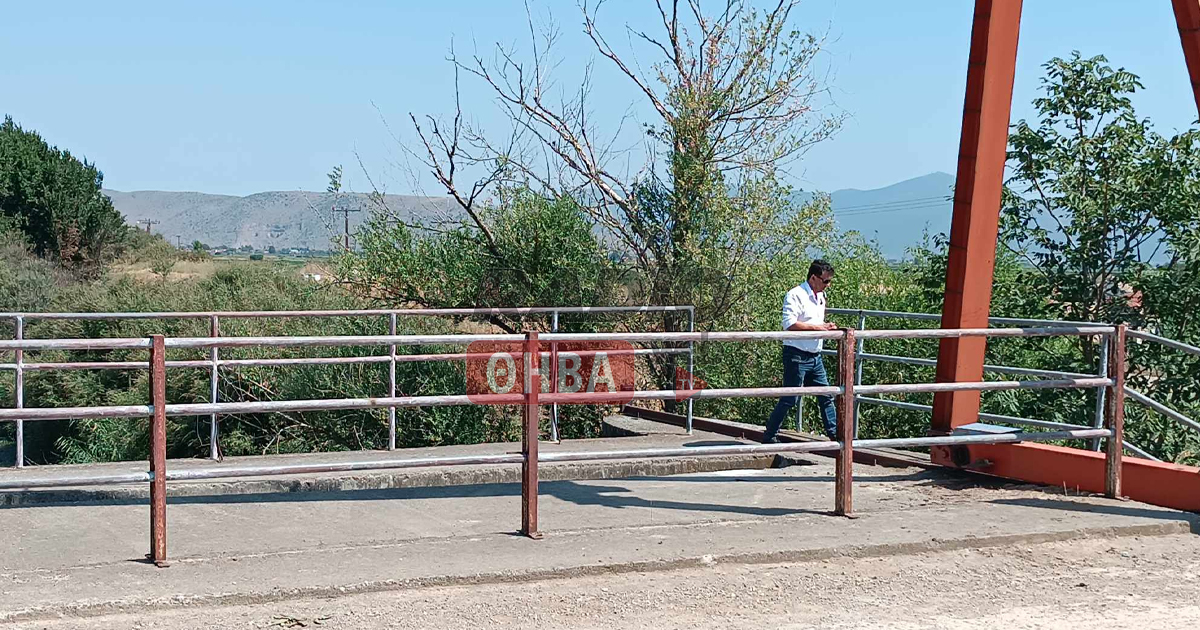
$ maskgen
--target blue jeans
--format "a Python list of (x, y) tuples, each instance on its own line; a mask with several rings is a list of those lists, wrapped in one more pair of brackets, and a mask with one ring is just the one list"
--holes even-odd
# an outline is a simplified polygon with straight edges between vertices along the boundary
[[(783, 387), (793, 387), (828, 386), (828, 377), (820, 354), (802, 351), (786, 344), (783, 348)], [(798, 402), (798, 396), (785, 396), (780, 398), (768, 421), (764, 435), (764, 441), (775, 437), (786, 418)], [(824, 422), (825, 435), (837, 439), (837, 413), (831, 396), (821, 395), (816, 397)]]

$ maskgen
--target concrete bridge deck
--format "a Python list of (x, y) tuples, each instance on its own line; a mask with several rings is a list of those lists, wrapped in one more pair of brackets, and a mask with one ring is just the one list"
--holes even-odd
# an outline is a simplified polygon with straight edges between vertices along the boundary
[[(248, 603), (447, 584), (473, 584), (751, 562), (796, 562), (840, 556), (876, 556), (1106, 536), (1200, 533), (1200, 515), (1037, 487), (1011, 484), (948, 471), (855, 466), (856, 520), (832, 516), (833, 468), (830, 459), (797, 457), (789, 467), (550, 481), (541, 483), (541, 525), (547, 536), (539, 542), (518, 536), (520, 484), (500, 482), (464, 485), (297, 492), (280, 490), (233, 494), (177, 493), (168, 504), (170, 567), (161, 570), (143, 561), (148, 547), (148, 506), (140, 496), (114, 497), (102, 502), (19, 503), (0, 508), (0, 621), (10, 621), (211, 604)], [(618, 439), (709, 443), (724, 436), (675, 436)]]

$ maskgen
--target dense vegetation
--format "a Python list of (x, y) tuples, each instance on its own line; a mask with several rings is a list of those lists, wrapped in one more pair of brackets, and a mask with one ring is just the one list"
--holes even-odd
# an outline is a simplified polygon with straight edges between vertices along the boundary
[[(822, 254), (838, 268), (828, 302), (838, 307), (939, 313), (945, 268), (944, 238), (931, 237), (900, 263), (890, 263), (858, 234), (839, 234), (826, 197), (797, 207), (768, 160), (726, 168), (705, 129), (712, 112), (697, 104), (722, 88), (710, 85), (701, 95), (668, 89), (669, 114), (656, 132), (664, 144), (664, 174), (621, 182), (584, 180), (573, 192), (539, 187), (510, 162), (463, 195), (449, 176), (441, 180), (465, 210), (462, 222), (416, 225), (401, 224), (381, 208), (356, 236), (358, 247), (331, 262), (337, 283), (313, 283), (291, 268), (266, 261), (225, 266), (186, 278), (171, 271), (187, 259), (204, 260), (202, 246), (182, 253), (155, 237), (123, 228), (116, 235), (79, 218), (80, 234), (96, 234), (104, 245), (63, 248), (73, 218), (54, 197), (10, 184), (45, 177), (46, 164), (100, 181), (96, 169), (51, 148), (37, 164), (0, 155), (6, 221), (0, 253), (0, 311), (174, 311), (328, 309), (415, 305), (443, 307), (695, 303), (699, 330), (777, 329), (781, 294), (804, 279), (809, 257)], [(1140, 87), (1134, 74), (1110, 68), (1103, 58), (1049, 61), (1037, 121), (1014, 124), (1002, 238), (995, 276), (993, 313), (1000, 316), (1121, 321), (1195, 344), (1200, 338), (1200, 158), (1195, 131), (1163, 138), (1134, 113), (1128, 95)], [(382, 448), (387, 434), (386, 411), (240, 415), (221, 419), (225, 455)], [(220, 400), (259, 400), (379, 395), (387, 391), (387, 364), (222, 369)], [(33, 462), (76, 462), (141, 458), (146, 454), (145, 421), (99, 420), (27, 424), (27, 456)], [(512, 410), (470, 406), (398, 411), (402, 447), (514, 439), (518, 433)], [(141, 403), (147, 387), (145, 371), (32, 372), (26, 381), (28, 406)], [(1200, 361), (1147, 344), (1131, 344), (1130, 384), (1193, 417), (1200, 416)], [(780, 381), (778, 344), (698, 344), (696, 371), (712, 387), (764, 386)], [(1003, 340), (989, 345), (989, 363), (1094, 372), (1098, 353), (1092, 339)], [(1032, 391), (985, 394), (985, 411), (1088, 425), (1094, 415), (1093, 392)], [(207, 335), (207, 320), (32, 322), (29, 337)], [(385, 334), (382, 318), (223, 320), (224, 335)], [(1131, 439), (1162, 458), (1184, 462), (1200, 460), (1200, 438), (1131, 403), (1128, 428)], [(453, 363), (400, 363), (397, 384), (402, 395), (461, 392), (462, 368)], [(545, 318), (494, 318), (484, 322), (403, 318), (400, 332), (548, 329)], [(686, 324), (678, 316), (563, 317), (562, 330), (678, 330)], [(928, 425), (922, 414), (863, 405), (863, 436), (920, 435)], [(208, 417), (171, 419), (169, 441), (172, 457), (207, 454)], [(773, 400), (698, 401), (697, 414), (763, 423)], [(205, 369), (171, 369), (167, 396), (177, 402), (207, 402), (209, 382)], [(864, 382), (931, 381), (932, 369), (868, 361)], [(563, 433), (567, 438), (596, 435), (604, 408), (564, 407)], [(870, 341), (867, 352), (935, 358), (936, 342)], [(32, 352), (27, 361), (144, 359), (143, 352)], [(380, 353), (381, 348), (221, 352), (225, 358)], [(661, 360), (647, 363), (643, 376), (652, 387), (670, 387), (673, 363)], [(596, 207), (593, 188), (601, 183), (621, 198)], [(36, 149), (35, 136), (7, 121), (4, 130)], [(86, 192), (80, 194), (106, 226), (106, 205)], [(0, 398), (12, 400), (12, 373), (0, 374)], [(435, 171), (456, 157), (430, 152), (428, 165)], [(915, 322), (871, 320), (871, 327), (913, 327)], [(151, 272), (140, 276), (118, 272), (132, 264), (149, 265)], [(902, 399), (929, 405), (931, 396), (912, 395)], [(0, 443), (13, 435), (9, 425), (0, 428)], [(203, 358), (202, 353), (179, 353), (169, 358)]]

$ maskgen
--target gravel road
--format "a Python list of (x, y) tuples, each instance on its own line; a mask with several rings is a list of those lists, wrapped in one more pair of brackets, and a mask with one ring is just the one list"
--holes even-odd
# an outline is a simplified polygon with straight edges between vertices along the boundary
[(659, 630), (674, 628), (1044, 628), (1086, 630), (1105, 628), (1200, 628), (1200, 535), (1090, 540), (876, 558), (851, 558), (783, 565), (715, 565), (710, 568), (555, 580), (534, 583), (432, 588), (224, 607), (203, 607), (20, 624), (11, 627), (51, 629), (150, 628), (169, 630), (189, 628), (469, 629), (564, 628)]

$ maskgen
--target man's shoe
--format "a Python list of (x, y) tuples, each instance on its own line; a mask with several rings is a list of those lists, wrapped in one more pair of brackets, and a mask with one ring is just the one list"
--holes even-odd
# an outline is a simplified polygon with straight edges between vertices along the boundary
[(779, 442), (778, 438), (776, 437), (770, 437), (768, 438), (764, 438), (762, 441), (763, 444), (778, 444)]

